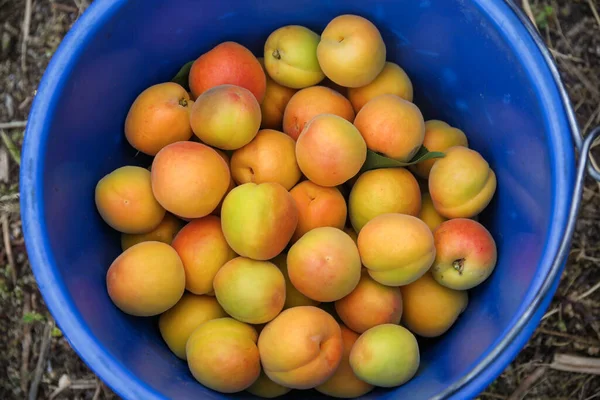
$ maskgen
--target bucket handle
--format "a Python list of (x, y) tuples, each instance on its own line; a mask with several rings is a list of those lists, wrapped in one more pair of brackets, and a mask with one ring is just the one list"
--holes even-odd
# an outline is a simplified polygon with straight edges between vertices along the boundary
[(528, 324), (538, 309), (545, 296), (550, 290), (555, 280), (561, 272), (563, 264), (570, 250), (571, 242), (581, 204), (583, 187), (587, 170), (594, 179), (600, 181), (600, 172), (596, 167), (588, 166), (592, 144), (600, 135), (600, 125), (591, 131), (578, 147), (579, 153), (572, 203), (569, 212), (567, 225), (555, 259), (552, 264), (549, 271), (531, 303), (519, 318), (515, 325), (509, 332), (493, 349), (493, 350), (466, 375), (438, 395), (431, 399), (439, 400), (448, 398), (456, 394), (462, 388), (486, 370), (516, 338)]

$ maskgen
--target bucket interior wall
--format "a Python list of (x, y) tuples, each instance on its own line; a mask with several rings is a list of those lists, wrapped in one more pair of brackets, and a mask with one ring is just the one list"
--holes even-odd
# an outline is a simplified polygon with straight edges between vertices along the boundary
[(355, 13), (368, 18), (380, 28), (387, 46), (387, 59), (404, 67), (413, 82), (416, 102), (427, 119), (441, 119), (465, 131), (471, 147), (481, 152), (497, 174), (498, 188), (493, 201), (480, 218), (496, 239), (500, 259), (491, 278), (471, 293), (468, 309), (442, 339), (421, 341), (421, 365), (417, 377), (396, 390), (379, 389), (364, 397), (428, 398), (459, 379), (499, 340), (527, 298), (530, 286), (539, 274), (554, 207), (553, 158), (547, 133), (551, 124), (535, 74), (525, 68), (524, 59), (516, 55), (514, 41), (510, 41), (492, 15), (502, 2), (483, 1), (479, 2), (438, 0), (398, 1), (320, 1), (298, 0), (290, 3), (279, 0), (203, 2), (188, 0), (144, 2), (119, 0), (78, 55), (50, 120), (44, 156), (44, 179), (45, 223), (54, 258), (63, 280), (55, 285), (67, 291), (90, 332), (116, 360), (129, 369), (130, 373), (167, 398), (221, 398), (195, 382), (185, 363), (172, 355), (160, 337), (155, 318), (142, 319), (126, 316), (112, 304), (106, 292), (105, 273), (120, 250), (119, 236), (102, 221), (94, 205), (94, 188), (100, 177), (125, 164), (147, 165), (148, 159), (134, 153), (125, 140), (122, 127), (131, 102), (145, 87), (170, 79), (183, 64), (225, 40), (238, 41), (260, 56), (268, 34), (282, 25), (301, 24), (320, 33), (329, 20), (342, 13)]

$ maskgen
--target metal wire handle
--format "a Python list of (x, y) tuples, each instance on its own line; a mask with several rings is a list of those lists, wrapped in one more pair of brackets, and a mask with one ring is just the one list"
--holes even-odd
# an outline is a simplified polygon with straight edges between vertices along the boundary
[[(439, 400), (449, 398), (459, 390), (488, 368), (491, 363), (497, 359), (506, 348), (522, 331), (529, 322), (539, 307), (545, 296), (549, 291), (560, 272), (564, 261), (570, 249), (572, 236), (574, 232), (582, 198), (582, 192), (590, 155), (591, 145), (600, 134), (600, 126), (593, 129), (590, 133), (581, 143), (580, 151), (572, 202), (564, 237), (561, 241), (557, 255), (552, 264), (548, 273), (530, 305), (521, 316), (514, 327), (482, 361), (471, 371), (460, 380), (432, 399)], [(594, 168), (589, 169), (593, 170), (600, 178), (600, 171)], [(589, 174), (596, 179), (595, 174)]]

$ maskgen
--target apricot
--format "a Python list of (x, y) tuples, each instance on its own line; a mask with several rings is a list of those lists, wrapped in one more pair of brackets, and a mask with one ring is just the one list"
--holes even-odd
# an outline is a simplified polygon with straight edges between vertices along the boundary
[(188, 141), (174, 143), (163, 148), (153, 160), (151, 176), (152, 184), (152, 191), (156, 199), (165, 209), (182, 218), (199, 218), (210, 214), (218, 205), (228, 189), (231, 177), (227, 164), (215, 150), (203, 144)]
[(157, 227), (153, 230), (147, 233), (141, 234), (121, 234), (121, 249), (124, 251), (136, 244), (147, 241), (159, 241), (170, 245), (174, 237), (183, 226), (183, 221), (182, 221), (170, 213), (165, 213), (164, 217)]
[(131, 234), (143, 234), (153, 231), (161, 222), (165, 215), (165, 209), (154, 197), (152, 189), (150, 172), (142, 167), (132, 166), (125, 166), (116, 169), (99, 180), (95, 189), (95, 204), (100, 215), (107, 224), (119, 232)]
[(402, 162), (410, 161), (423, 144), (425, 132), (425, 123), (420, 110), (416, 105), (393, 94), (383, 94), (374, 98), (364, 105), (356, 115), (354, 123), (362, 135), (369, 149), (373, 151)]
[(444, 157), (435, 162), (430, 172), (428, 186), (435, 209), (443, 216), (447, 218), (468, 218), (479, 214), (490, 202), (496, 190), (496, 175), (487, 162), (479, 153), (463, 146), (454, 146), (447, 149)]
[(287, 266), (287, 253), (281, 253), (270, 261), (280, 269), (285, 279), (286, 287), (285, 293), (286, 291), (285, 301), (283, 309), (286, 309), (299, 306), (316, 306), (320, 304), (320, 302), (311, 299), (305, 296), (293, 286), (289, 277)]
[(290, 190), (300, 179), (301, 173), (296, 161), (295, 150), (295, 142), (288, 136), (281, 132), (270, 129), (264, 129), (259, 131), (255, 138), (248, 144), (234, 152), (231, 158), (231, 173), (236, 183), (241, 184), (252, 182), (256, 183), (275, 182), (281, 184), (286, 190)]
[(497, 250), (495, 242), (489, 231), (480, 223), (471, 219), (457, 218), (442, 223), (434, 233), (435, 246), (437, 250), (436, 258), (431, 268), (432, 274), (435, 280), (442, 285), (455, 290), (468, 290), (480, 284), (488, 278), (495, 268), (497, 257)]
[(362, 107), (370, 100), (382, 94), (391, 94), (396, 95), (408, 101), (413, 102), (413, 86), (410, 79), (404, 70), (398, 65), (392, 62), (386, 62), (384, 68), (371, 83), (361, 87), (348, 89), (348, 97), (354, 108), (355, 112), (359, 112)]
[(268, 260), (275, 257), (284, 250), (291, 238), (296, 228), (298, 221), (298, 211), (293, 198), (285, 188), (278, 183), (268, 182), (259, 184), (249, 183), (238, 186), (231, 191), (224, 200), (221, 212), (221, 222), (224, 235), (231, 248), (239, 255), (257, 260)]
[[(461, 146), (468, 147), (468, 141), (466, 136), (462, 130), (455, 128), (440, 120), (430, 120), (425, 122), (425, 134), (423, 144), (429, 151), (434, 151), (443, 152), (449, 148), (455, 146)], [(420, 177), (424, 179), (428, 179), (430, 171), (433, 165), (438, 159), (429, 159), (410, 166), (411, 170)]]
[(355, 114), (351, 104), (343, 95), (332, 89), (322, 86), (315, 86), (298, 91), (289, 101), (285, 109), (283, 119), (283, 131), (295, 140), (297, 140), (307, 123), (316, 116), (322, 114), (332, 114), (341, 117), (350, 122), (353, 122)]
[(193, 134), (189, 122), (191, 107), (193, 103), (185, 89), (179, 84), (172, 82), (166, 82), (150, 86), (137, 96), (130, 108), (126, 117), (124, 130), (126, 138), (130, 145), (140, 152), (153, 156), (161, 149), (167, 145), (175, 142), (189, 140)]
[(278, 384), (274, 382), (262, 371), (259, 377), (247, 390), (249, 393), (259, 397), (266, 398), (274, 398), (282, 396), (286, 394), (291, 391), (291, 389)]
[(429, 270), (436, 256), (436, 250), (432, 233), (427, 225), (416, 217), (404, 214), (382, 214), (369, 221), (358, 234), (358, 247), (362, 262), (372, 278), (383, 285), (392, 286), (399, 286), (408, 284), (418, 279)]
[(240, 86), (225, 84), (211, 88), (199, 96), (192, 107), (190, 118), (190, 124), (195, 135), (205, 144), (225, 150), (233, 150), (238, 149), (246, 145), (256, 136), (261, 124), (261, 114), (260, 105), (250, 91)]
[(296, 159), (303, 174), (311, 181), (321, 186), (331, 187), (340, 185), (354, 176), (359, 172), (365, 161), (367, 147), (363, 138), (354, 125), (341, 117), (331, 114), (321, 114), (310, 120), (304, 128), (296, 143)]
[(418, 344), (414, 335), (404, 327), (394, 324), (383, 324), (372, 328), (362, 334), (355, 342), (350, 353), (349, 362), (352, 369), (358, 378), (370, 384), (381, 387), (393, 387), (402, 385), (414, 377), (420, 365), (420, 354)]
[(182, 263), (176, 251), (170, 246), (162, 242), (148, 241), (134, 245), (122, 253), (113, 261), (108, 270), (106, 276), (107, 291), (113, 303), (122, 311), (130, 315), (139, 316), (152, 316), (160, 314), (172, 307), (179, 301), (185, 291), (185, 275)]
[(163, 339), (171, 351), (179, 358), (186, 360), (186, 344), (188, 339), (192, 333), (198, 326), (207, 321), (213, 319), (227, 317), (227, 315), (214, 297), (202, 295), (196, 295), (186, 292), (175, 306), (161, 314), (159, 318), (159, 330)]
[(362, 333), (371, 328), (377, 325), (388, 323), (399, 324), (402, 315), (403, 303), (401, 294), (398, 287), (385, 286), (377, 282), (370, 277), (364, 270), (357, 286), (350, 294), (335, 302), (335, 308), (337, 313), (341, 319), (349, 328), (358, 333)]
[(196, 328), (190, 336), (186, 345), (186, 351), (188, 366), (195, 379), (204, 386), (222, 393), (234, 393), (247, 389), (258, 379), (261, 370), (260, 359), (257, 344), (258, 336), (254, 328), (249, 325), (231, 318), (217, 318), (205, 322)]
[[(268, 129), (283, 130), (283, 119), (284, 111), (290, 99), (298, 90), (281, 85), (276, 82), (267, 74), (265, 97), (260, 105), (261, 109), (261, 128)], [(264, 70), (264, 58), (260, 57), (259, 61)]]
[(267, 323), (280, 313), (284, 306), (286, 295), (286, 288), (285, 279), (281, 271), (273, 263), (266, 261), (258, 261), (243, 257), (238, 257), (224, 264), (216, 274), (213, 284), (217, 300), (228, 314), (240, 321), (255, 324)]
[(285, 310), (264, 327), (258, 340), (258, 348), (264, 372), (274, 382), (289, 388), (302, 389), (310, 389), (323, 383), (334, 374), (340, 363), (343, 351), (342, 337), (340, 327), (333, 317), (321, 309), (311, 306), (301, 306)]
[(360, 231), (368, 221), (381, 214), (396, 213), (417, 216), (421, 208), (421, 194), (419, 186), (413, 175), (406, 168), (383, 168), (367, 171), (359, 176), (350, 193), (348, 204), (350, 220), (356, 232)]
[(229, 84), (242, 87), (250, 91), (254, 96), (258, 103), (262, 102), (265, 95), (266, 85), (266, 76), (259, 62), (252, 52), (244, 46), (236, 42), (228, 41), (216, 46), (196, 59), (191, 68), (189, 76), (189, 86), (195, 99), (208, 90), (219, 85)]
[(318, 392), (326, 395), (339, 398), (352, 398), (359, 397), (371, 391), (373, 386), (359, 379), (354, 373), (349, 363), (349, 358), (351, 350), (359, 335), (341, 324), (341, 330), (343, 349), (342, 359), (334, 374), (325, 382), (315, 388)]
[(292, 283), (302, 294), (314, 300), (322, 302), (329, 302), (338, 300), (352, 292), (359, 282), (361, 273), (361, 262), (358, 250), (354, 242), (346, 233), (339, 229), (331, 227), (318, 227), (304, 234), (290, 249), (287, 258), (287, 264), (289, 276)]
[(318, 84), (324, 77), (317, 58), (317, 49), (320, 39), (319, 35), (304, 26), (294, 25), (289, 25), (278, 28), (269, 35), (264, 46), (264, 57), (266, 70), (271, 78), (280, 85), (296, 89), (300, 89)]
[(386, 61), (386, 46), (377, 27), (372, 22), (360, 16), (347, 14), (338, 16), (329, 22), (321, 34), (321, 40), (317, 48), (317, 57), (322, 70), (327, 77), (339, 85), (351, 88), (362, 87), (372, 82), (383, 69)]
[(429, 272), (416, 281), (400, 288), (404, 301), (404, 310), (402, 318), (402, 322), (409, 330), (417, 335), (424, 337), (435, 337), (440, 336), (449, 330), (459, 316), (466, 308), (468, 304), (468, 295), (466, 291), (457, 291), (438, 284)]
[(435, 208), (432, 201), (429, 193), (422, 193), (421, 202), (421, 209), (418, 216), (423, 222), (425, 222), (432, 232), (442, 223), (447, 220), (447, 219), (439, 214)]
[(186, 277), (186, 289), (195, 294), (209, 294), (213, 289), (213, 281), (219, 269), (226, 263), (237, 256), (226, 241), (221, 228), (221, 222), (218, 217), (210, 215), (192, 221), (183, 227), (173, 240), (172, 245), (179, 255), (183, 263)]
[(318, 227), (331, 226), (339, 229), (343, 229), (345, 225), (347, 217), (347, 208), (345, 199), (337, 188), (333, 187), (322, 187), (310, 181), (303, 181), (294, 187), (290, 192), (295, 201), (299, 215), (298, 224), (296, 229), (292, 238), (292, 242), (295, 242), (307, 232)]

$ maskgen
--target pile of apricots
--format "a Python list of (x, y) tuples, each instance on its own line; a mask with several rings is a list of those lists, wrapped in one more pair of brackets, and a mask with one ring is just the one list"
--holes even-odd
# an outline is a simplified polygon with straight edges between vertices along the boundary
[[(200, 55), (184, 73), (184, 84), (172, 80), (147, 87), (132, 103), (123, 126), (126, 141), (136, 150), (153, 158), (150, 166), (122, 166), (101, 178), (95, 189), (95, 203), (102, 219), (121, 234), (122, 252), (109, 267), (106, 277), (107, 293), (117, 308), (131, 316), (158, 317), (158, 328), (167, 348), (188, 364), (191, 375), (202, 385), (222, 393), (247, 392), (270, 399), (296, 389), (313, 389), (334, 397), (352, 398), (380, 387), (397, 387), (415, 377), (421, 361), (417, 337), (438, 337), (448, 331), (468, 305), (468, 290), (484, 282), (496, 268), (497, 252), (493, 236), (476, 218), (489, 204), (496, 190), (496, 176), (481, 154), (470, 148), (465, 132), (440, 120), (426, 120), (413, 101), (413, 84), (402, 67), (386, 60), (386, 46), (376, 25), (358, 15), (340, 15), (329, 22), (320, 35), (300, 25), (283, 26), (268, 35), (260, 58), (238, 42), (224, 42)], [(392, 163), (383, 167), (371, 161), (374, 156)], [(437, 156), (415, 160), (416, 155), (437, 152)]]

